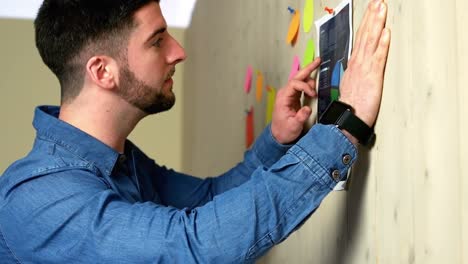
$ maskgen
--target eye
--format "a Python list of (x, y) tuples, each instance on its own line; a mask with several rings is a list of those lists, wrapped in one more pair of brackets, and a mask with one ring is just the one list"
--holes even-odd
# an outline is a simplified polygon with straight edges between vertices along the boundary
[(164, 38), (160, 38), (156, 40), (153, 44), (153, 46), (158, 47), (158, 48), (161, 47), (163, 39)]

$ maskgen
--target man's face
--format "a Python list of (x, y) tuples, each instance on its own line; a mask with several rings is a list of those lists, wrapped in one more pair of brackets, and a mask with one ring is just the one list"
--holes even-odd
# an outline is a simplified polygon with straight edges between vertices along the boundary
[(175, 65), (184, 60), (186, 56), (184, 50), (170, 34), (166, 30), (167, 26), (159, 6), (155, 1), (138, 10), (135, 14), (134, 18), (137, 24), (136, 28), (130, 33), (126, 56), (127, 61), (121, 63), (119, 74), (119, 93), (123, 99), (148, 114), (153, 114), (170, 109), (175, 104), (175, 96), (172, 90), (173, 81), (172, 76), (175, 71)]

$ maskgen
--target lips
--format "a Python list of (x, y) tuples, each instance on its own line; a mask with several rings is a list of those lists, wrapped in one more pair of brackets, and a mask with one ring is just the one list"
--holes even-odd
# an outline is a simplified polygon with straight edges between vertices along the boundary
[(173, 68), (166, 77), (165, 81), (167, 81), (171, 80), (173, 75), (174, 75), (176, 70), (174, 69), (176, 68)]

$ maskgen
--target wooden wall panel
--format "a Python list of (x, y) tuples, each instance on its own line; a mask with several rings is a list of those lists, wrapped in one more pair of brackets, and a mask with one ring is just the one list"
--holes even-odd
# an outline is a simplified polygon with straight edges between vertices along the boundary
[(467, 43), (468, 45), (468, 31), (465, 26), (468, 25), (468, 16), (465, 14), (468, 9), (468, 1), (462, 0), (455, 1), (456, 17), (457, 54), (457, 85), (458, 89), (457, 94), (457, 101), (459, 108), (458, 113), (458, 120), (453, 120), (459, 124), (459, 140), (460, 145), (459, 147), (460, 185), (458, 186), (460, 194), (462, 216), (461, 221), (461, 238), (462, 242), (459, 246), (462, 257), (462, 263), (468, 263), (468, 178), (468, 170), (466, 166), (468, 163), (468, 140), (465, 135), (468, 135), (468, 119), (466, 115), (468, 112), (468, 105), (466, 101), (468, 97), (468, 91), (467, 86), (468, 82), (468, 78), (466, 62), (468, 58)]
[[(467, 164), (467, 117), (466, 67), (468, 40), (466, 11), (468, 7), (466, 0), (446, 2), (433, 0), (389, 1), (388, 25), (392, 31), (392, 44), (387, 67), (381, 113), (376, 127), (377, 143), (371, 151), (361, 148), (348, 191), (332, 193), (303, 227), (262, 259), (260, 263), (468, 263), (468, 188), (467, 171), (462, 165)], [(184, 120), (186, 131), (184, 135), (184, 169), (194, 174), (206, 176), (223, 172), (241, 159), (244, 149), (245, 109), (253, 105), (256, 112), (256, 136), (264, 126), (264, 102), (256, 103), (254, 97), (243, 93), (244, 75), (248, 64), (264, 72), (267, 83), (278, 88), (285, 84), (294, 55), (302, 57), (307, 39), (315, 38), (315, 31), (306, 34), (301, 30), (296, 47), (286, 46), (285, 39), (290, 16), (287, 10), (288, 5), (303, 11), (304, 0), (282, 1), (278, 0), (240, 1), (204, 0), (197, 3), (191, 27), (186, 32), (186, 45), (189, 58), (186, 63)], [(354, 0), (354, 28), (356, 32), (367, 4), (365, 0)], [(315, 0), (315, 18), (324, 15), (324, 7), (338, 5), (338, 0)]]

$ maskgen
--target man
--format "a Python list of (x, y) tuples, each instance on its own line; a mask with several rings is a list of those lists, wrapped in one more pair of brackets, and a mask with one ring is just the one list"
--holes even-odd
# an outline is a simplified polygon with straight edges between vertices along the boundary
[[(157, 0), (78, 0), (74, 1), (44, 0), (35, 22), (37, 47), (45, 63), (57, 76), (61, 84), (62, 100), (60, 107), (44, 106), (36, 108), (33, 124), (38, 133), (32, 151), (24, 158), (11, 165), (0, 179), (0, 260), (4, 263), (251, 263), (289, 235), (313, 212), (338, 181), (342, 180), (355, 159), (359, 135), (338, 126), (318, 124), (300, 138), (303, 126), (311, 112), (311, 108), (299, 106), (302, 92), (315, 97), (315, 82), (309, 76), (320, 64), (319, 58), (302, 70), (278, 93), (273, 120), (246, 155), (244, 161), (219, 177), (203, 180), (169, 170), (156, 164), (126, 138), (143, 117), (170, 109), (175, 102), (171, 78), (177, 64), (185, 59), (184, 51), (168, 32)], [(355, 117), (371, 128), (375, 122), (381, 101), (384, 70), (390, 42), (389, 30), (385, 29), (386, 7), (382, 0), (375, 0), (370, 3), (356, 39), (355, 49), (343, 80), (340, 100), (354, 108)]]

